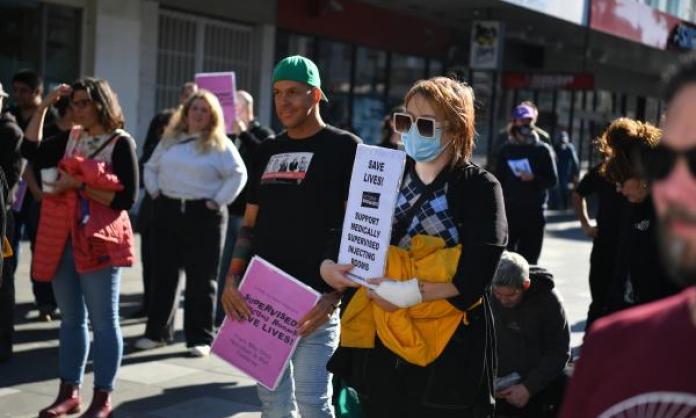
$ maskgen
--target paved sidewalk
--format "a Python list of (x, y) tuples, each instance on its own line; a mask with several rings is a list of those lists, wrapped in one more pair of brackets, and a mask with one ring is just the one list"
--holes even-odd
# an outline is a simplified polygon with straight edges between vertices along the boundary
[[(196, 359), (188, 357), (181, 332), (181, 309), (177, 318), (176, 344), (159, 349), (143, 352), (134, 352), (133, 342), (144, 333), (144, 322), (140, 320), (122, 320), (125, 343), (125, 354), (114, 398), (117, 417), (160, 418), (241, 418), (260, 417), (259, 406), (254, 383), (242, 373), (216, 358)], [(28, 247), (25, 246), (17, 275), (17, 318), (15, 356), (10, 362), (0, 364), (0, 417), (25, 418), (36, 417), (38, 410), (52, 402), (57, 389), (58, 322), (45, 323), (36, 321), (37, 312), (33, 310), (31, 286), (28, 279)], [(541, 263), (555, 275), (558, 288), (564, 297), (573, 332), (573, 344), (578, 345), (581, 341), (589, 297), (587, 279), (591, 242), (583, 237), (578, 224), (566, 215), (550, 215)], [(124, 271), (122, 288), (121, 311), (125, 317), (138, 308), (142, 286), (140, 265)], [(91, 363), (88, 363), (88, 371), (84, 385), (86, 402), (90, 401), (92, 382)]]

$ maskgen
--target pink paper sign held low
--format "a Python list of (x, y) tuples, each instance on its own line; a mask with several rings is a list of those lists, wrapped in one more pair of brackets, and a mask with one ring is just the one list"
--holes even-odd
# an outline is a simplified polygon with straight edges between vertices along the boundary
[(236, 114), (235, 113), (236, 91), (236, 80), (234, 72), (217, 72), (215, 73), (199, 73), (195, 75), (195, 81), (199, 88), (207, 90), (213, 93), (219, 100), (223, 111), (225, 127), (227, 133), (231, 133)]
[(275, 390), (300, 339), (297, 329), (299, 325), (299, 320), (315, 306), (321, 296), (317, 292), (261, 258), (254, 256), (238, 289), (249, 305), (252, 315), (251, 319), (241, 322), (226, 318), (212, 345), (212, 352), (248, 375), (266, 388)]

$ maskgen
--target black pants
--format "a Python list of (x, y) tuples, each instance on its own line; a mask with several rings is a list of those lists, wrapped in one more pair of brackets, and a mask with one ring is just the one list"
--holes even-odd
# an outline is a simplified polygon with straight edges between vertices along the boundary
[(154, 239), (154, 234), (151, 227), (140, 232), (141, 238), (141, 256), (142, 270), (143, 292), (143, 296), (142, 309), (146, 312), (148, 312), (150, 304), (150, 296), (152, 289), (152, 284), (154, 249), (155, 244)]
[(608, 310), (608, 302), (607, 297), (613, 275), (616, 249), (611, 247), (606, 244), (600, 244), (595, 239), (590, 259), (589, 285), (592, 299), (589, 307), (585, 330), (588, 331), (591, 325), (598, 319), (607, 314)]
[(136, 226), (141, 238), (141, 254), (143, 293), (142, 309), (147, 312), (149, 308), (149, 303), (151, 291), (153, 270), (154, 234), (153, 235), (154, 209), (154, 203), (146, 192), (142, 200), (136, 220)]
[(517, 209), (508, 208), (507, 215), (509, 238), (507, 249), (520, 254), (527, 260), (529, 264), (537, 264), (542, 248), (544, 236), (545, 218), (541, 208), (535, 211), (521, 211)]
[(155, 220), (153, 226), (153, 252), (152, 256), (153, 271), (146, 332), (148, 338), (159, 341), (172, 341), (174, 332), (174, 319), (178, 304), (179, 272), (184, 269), (186, 276), (184, 311), (184, 330), (187, 346), (210, 345), (214, 336), (214, 315), (216, 303), (217, 277), (227, 215), (226, 208), (215, 211), (207, 208), (203, 200), (183, 202), (162, 196), (154, 202)]
[[(0, 361), (8, 359), (12, 354), (14, 326), (15, 289), (14, 284), (15, 257), (11, 257), (4, 260), (2, 272), (2, 279), (0, 287)], [(6, 235), (11, 238), (13, 231), (13, 214), (8, 210), (6, 225)]]
[(412, 365), (402, 360), (383, 345), (377, 337), (369, 366), (373, 369), (370, 373), (373, 379), (370, 383), (370, 399), (361, 396), (360, 400), (362, 409), (366, 418), (428, 418), (432, 417), (443, 418), (487, 418), (490, 417), (486, 407), (475, 407), (464, 409), (453, 409), (432, 407), (423, 405), (423, 396), (425, 392), (428, 373), (427, 368)]

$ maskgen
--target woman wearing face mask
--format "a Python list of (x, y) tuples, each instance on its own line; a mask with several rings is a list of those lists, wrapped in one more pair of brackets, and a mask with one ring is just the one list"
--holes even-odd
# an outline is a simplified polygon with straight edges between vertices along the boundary
[(556, 185), (558, 177), (553, 149), (546, 143), (540, 140), (538, 134), (532, 124), (535, 117), (534, 109), (524, 104), (517, 107), (513, 114), (514, 123), (509, 126), (509, 140), (499, 150), (496, 167), (496, 176), (502, 185), (509, 228), (509, 238), (507, 250), (521, 254), (530, 264), (537, 264), (542, 249), (545, 224), (544, 211), (546, 207), (548, 191)]
[[(341, 345), (329, 365), (330, 369), (358, 391), (363, 409), (368, 417), (398, 416), (403, 417), (487, 417), (492, 415), (494, 360), (492, 320), (486, 290), (490, 284), (507, 239), (507, 228), (501, 188), (494, 176), (470, 162), (474, 141), (474, 100), (472, 88), (449, 78), (438, 77), (416, 83), (405, 96), (406, 112), (394, 114), (394, 129), (400, 133), (409, 159), (397, 202), (385, 278), (371, 280), (374, 290), (360, 288), (352, 294), (342, 317)], [(332, 287), (342, 290), (356, 285), (344, 275), (352, 267), (325, 260), (321, 268), (322, 277)]]
[[(111, 397), (122, 355), (123, 341), (119, 324), (119, 295), (121, 267), (131, 266), (134, 260), (133, 237), (127, 212), (136, 200), (138, 185), (138, 171), (134, 140), (123, 130), (124, 120), (116, 95), (105, 80), (86, 78), (76, 82), (71, 86), (61, 85), (44, 100), (28, 126), (22, 149), (23, 156), (41, 168), (44, 194), (32, 265), (32, 275), (36, 280), (51, 281), (56, 300), (61, 312), (59, 367), (61, 383), (58, 396), (53, 404), (40, 411), (40, 418), (52, 418), (80, 411), (82, 407), (79, 390), (83, 378), (90, 345), (87, 322), (89, 316), (94, 336), (94, 395), (90, 406), (80, 418), (103, 418), (111, 416)], [(68, 135), (57, 135), (42, 141), (42, 125), (48, 108), (63, 96), (69, 97), (74, 120), (82, 129), (72, 129)]]
[(658, 250), (656, 216), (648, 182), (640, 172), (639, 157), (642, 152), (658, 147), (663, 132), (651, 124), (626, 118), (619, 118), (613, 122), (598, 139), (600, 152), (606, 157), (600, 168), (600, 174), (616, 186), (616, 190), (624, 196), (629, 203), (623, 207), (618, 228), (618, 243), (613, 274), (607, 281), (606, 307), (600, 312), (603, 315), (636, 305), (650, 302), (677, 293), (678, 289), (668, 277), (666, 271), (658, 257)]
[(151, 294), (155, 296), (149, 309), (145, 336), (136, 341), (135, 347), (139, 349), (151, 349), (165, 345), (173, 339), (175, 314), (178, 306), (178, 293), (179, 273), (182, 268), (186, 274), (184, 313), (184, 331), (190, 354), (195, 357), (208, 356), (214, 335), (214, 315), (216, 303), (216, 280), (226, 225), (227, 207), (238, 195), (246, 182), (247, 172), (239, 153), (225, 133), (223, 114), (219, 101), (211, 92), (201, 90), (192, 95), (172, 118), (151, 158), (145, 165), (144, 180), (147, 191), (154, 200), (154, 227), (153, 280)]

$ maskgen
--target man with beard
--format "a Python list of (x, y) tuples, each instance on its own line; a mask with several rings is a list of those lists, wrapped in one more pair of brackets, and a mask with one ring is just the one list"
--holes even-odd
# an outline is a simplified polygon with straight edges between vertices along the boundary
[(666, 264), (671, 270), (672, 278), (686, 289), (679, 294), (601, 319), (592, 327), (568, 390), (561, 414), (561, 418), (618, 417), (693, 417), (696, 413), (696, 379), (693, 373), (696, 368), (696, 254), (696, 119), (692, 118), (696, 111), (696, 56), (685, 57), (666, 78), (664, 99), (667, 105), (663, 139), (656, 148), (645, 150), (640, 160), (645, 177), (651, 182), (656, 213), (659, 221), (661, 250)]

